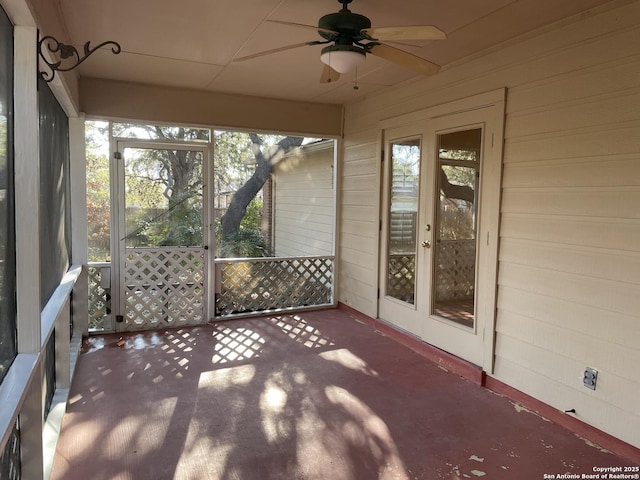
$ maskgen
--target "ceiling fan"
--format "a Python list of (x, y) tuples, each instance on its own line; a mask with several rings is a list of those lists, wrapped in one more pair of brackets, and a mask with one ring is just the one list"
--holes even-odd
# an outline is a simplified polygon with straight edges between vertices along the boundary
[(431, 75), (439, 72), (440, 66), (422, 58), (381, 42), (385, 41), (392, 42), (408, 40), (440, 40), (446, 38), (445, 32), (431, 25), (378, 27), (374, 29), (366, 16), (351, 12), (347, 6), (353, 0), (337, 0), (343, 6), (340, 11), (322, 16), (317, 26), (274, 20), (269, 22), (316, 30), (323, 39), (284, 46), (277, 48), (234, 59), (234, 61), (244, 61), (259, 57), (305, 46), (328, 45), (321, 50), (321, 60), (325, 65), (321, 78), (321, 83), (328, 83), (337, 80), (341, 73), (348, 73), (364, 62), (367, 54), (374, 55), (402, 66), (424, 75)]

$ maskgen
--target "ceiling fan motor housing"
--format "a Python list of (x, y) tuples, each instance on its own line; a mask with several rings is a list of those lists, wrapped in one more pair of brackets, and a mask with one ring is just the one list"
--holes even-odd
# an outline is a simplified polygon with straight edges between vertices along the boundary
[[(356, 41), (360, 41), (366, 38), (362, 35), (361, 30), (371, 28), (371, 21), (365, 16), (351, 12), (348, 10), (344, 9), (336, 13), (327, 14), (320, 18), (318, 25), (320, 35), (327, 40), (334, 41), (338, 44), (350, 44)], [(337, 35), (329, 31), (338, 32)]]

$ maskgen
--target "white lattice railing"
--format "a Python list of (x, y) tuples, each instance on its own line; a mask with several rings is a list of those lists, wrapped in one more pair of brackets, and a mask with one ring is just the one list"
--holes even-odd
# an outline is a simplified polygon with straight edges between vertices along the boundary
[(463, 240), (441, 240), (436, 243), (435, 270), (436, 280), (436, 301), (459, 300), (473, 298), (475, 285), (476, 242), (474, 238)]
[(403, 254), (389, 254), (387, 270), (387, 276), (386, 295), (413, 304), (415, 296), (415, 279), (416, 275), (415, 268), (415, 253), (405, 253)]
[(111, 312), (111, 293), (110, 278), (111, 264), (108, 262), (90, 262), (88, 265), (88, 277), (89, 287), (88, 328), (90, 332), (101, 332), (111, 330), (111, 326), (108, 323)]
[[(216, 283), (215, 317), (228, 317), (281, 310), (334, 305), (334, 257), (315, 257), (273, 258), (269, 257), (250, 259), (221, 259), (215, 261)], [(136, 282), (129, 282), (127, 301), (132, 317), (126, 320), (130, 322), (139, 317), (138, 323), (155, 323), (169, 313), (176, 316), (179, 324), (196, 322), (201, 324), (203, 312), (202, 279), (200, 275), (199, 260), (195, 259), (198, 268), (184, 268), (195, 260), (190, 252), (186, 258), (174, 258), (175, 265), (181, 265), (180, 273), (172, 279), (166, 278), (160, 282), (158, 278), (158, 269), (164, 272), (167, 265), (165, 256), (162, 268), (154, 255), (147, 251), (143, 258), (129, 258), (129, 265), (138, 265), (129, 271), (129, 278), (136, 276), (135, 270), (142, 270), (146, 275), (139, 275)], [(109, 331), (112, 327), (108, 323), (111, 317), (111, 299), (110, 276), (110, 263), (89, 263), (89, 330), (93, 332)], [(168, 303), (166, 298), (169, 293), (179, 300)]]
[(127, 249), (125, 257), (124, 274), (124, 298), (125, 304), (124, 321), (126, 330), (138, 330), (176, 326), (201, 324), (207, 321), (204, 310), (205, 280), (205, 262), (204, 249), (200, 247), (166, 247), (162, 248), (143, 248)]
[(216, 318), (302, 308), (334, 305), (334, 257), (269, 258), (237, 259), (223, 259), (215, 261), (217, 282), (215, 313)]

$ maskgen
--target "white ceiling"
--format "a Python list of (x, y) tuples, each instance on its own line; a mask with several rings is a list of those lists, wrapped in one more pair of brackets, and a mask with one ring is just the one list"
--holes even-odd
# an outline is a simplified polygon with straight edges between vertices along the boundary
[[(229, 93), (337, 104), (348, 102), (362, 95), (406, 81), (417, 75), (411, 71), (370, 55), (357, 73), (359, 90), (353, 90), (354, 74), (343, 75), (338, 82), (323, 85), (319, 81), (323, 66), (319, 58), (321, 46), (307, 46), (241, 62), (233, 62), (234, 58), (287, 45), (321, 39), (313, 30), (268, 22), (276, 20), (315, 25), (322, 15), (338, 11), (342, 7), (337, 0), (57, 0), (59, 12), (71, 43), (79, 48), (89, 39), (93, 46), (108, 39), (121, 43), (122, 53), (114, 56), (109, 50), (99, 51), (79, 67), (80, 74), (84, 76)], [(368, 16), (374, 26), (433, 24), (446, 32), (448, 39), (443, 41), (411, 41), (409, 45), (393, 45), (443, 66), (533, 30), (607, 2), (603, 0), (353, 0), (349, 10)]]

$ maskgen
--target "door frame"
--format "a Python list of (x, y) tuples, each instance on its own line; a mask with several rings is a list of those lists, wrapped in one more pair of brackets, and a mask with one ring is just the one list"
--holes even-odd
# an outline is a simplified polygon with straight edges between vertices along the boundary
[[(482, 285), (482, 301), (476, 300), (476, 317), (483, 316), (482, 330), (475, 333), (482, 336), (481, 358), (476, 357), (470, 362), (477, 364), (488, 373), (493, 373), (494, 364), (498, 261), (500, 209), (506, 87), (496, 90), (383, 120), (379, 124), (378, 147), (384, 157), (388, 141), (385, 137), (385, 131), (406, 127), (408, 131), (417, 130), (416, 125), (424, 125), (424, 130), (429, 132), (429, 138), (423, 138), (421, 155), (425, 164), (433, 163), (437, 146), (435, 145), (437, 125), (466, 113), (475, 111), (482, 117), (482, 121), (470, 122), (474, 125), (483, 124), (484, 133), (483, 162), (481, 173), (479, 215), (482, 216), (477, 235), (478, 248), (476, 260), (476, 285)], [(378, 273), (377, 277), (379, 296), (376, 316), (380, 318), (383, 285), (382, 278), (385, 268), (386, 254), (386, 230), (379, 228)], [(381, 171), (379, 176), (380, 184), (380, 196), (379, 215), (381, 227), (386, 214), (388, 189), (385, 172)], [(409, 333), (419, 337), (427, 343), (431, 343), (429, 336), (421, 329)], [(401, 324), (384, 319), (401, 330), (406, 330)], [(451, 124), (449, 130), (465, 129), (463, 124), (458, 128)], [(419, 229), (418, 245), (423, 239), (423, 232)], [(428, 173), (421, 170), (421, 183)], [(464, 359), (465, 355), (458, 352), (450, 352)], [(462, 328), (450, 324), (448, 328)], [(425, 160), (425, 155), (432, 157)], [(424, 204), (424, 198), (419, 201)], [(431, 198), (429, 205), (434, 202)]]
[(203, 272), (205, 292), (203, 296), (204, 305), (203, 310), (204, 324), (213, 317), (215, 297), (213, 281), (215, 281), (213, 255), (215, 238), (210, 200), (213, 194), (211, 190), (213, 183), (212, 178), (213, 174), (211, 162), (211, 145), (203, 143), (167, 141), (155, 139), (150, 140), (117, 138), (111, 137), (110, 167), (111, 191), (111, 298), (112, 305), (111, 324), (111, 331), (117, 332), (121, 330), (121, 326), (117, 321), (117, 316), (124, 315), (125, 311), (123, 288), (121, 284), (123, 263), (121, 241), (125, 234), (124, 217), (124, 173), (124, 148), (189, 150), (202, 152), (203, 158), (202, 174), (203, 218), (203, 236), (202, 240), (204, 249), (205, 267)]

